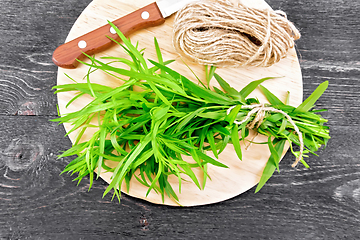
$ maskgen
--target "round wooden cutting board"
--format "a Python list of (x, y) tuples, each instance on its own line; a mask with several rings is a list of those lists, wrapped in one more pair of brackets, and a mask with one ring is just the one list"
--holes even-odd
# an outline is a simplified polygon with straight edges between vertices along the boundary
[[(238, 159), (231, 144), (219, 155), (219, 161), (230, 167), (225, 169), (209, 165), (207, 170), (212, 180), (208, 180), (205, 189), (199, 190), (195, 184), (190, 181), (183, 181), (181, 194), (177, 191), (178, 187), (177, 177), (170, 177), (169, 180), (179, 197), (179, 201), (182, 206), (189, 206), (209, 204), (226, 200), (247, 191), (258, 183), (270, 153), (266, 144), (252, 144), (247, 150), (242, 142), (243, 160)], [(297, 106), (302, 102), (302, 78), (299, 64), (295, 49), (289, 49), (288, 56), (269, 68), (254, 67), (232, 68), (217, 68), (217, 73), (221, 76), (233, 87), (239, 90), (251, 81), (266, 77), (282, 77), (263, 82), (263, 85), (276, 95), (281, 100), (285, 100), (289, 90), (290, 94), (290, 105)], [(66, 42), (71, 40), (99, 27), (106, 24), (108, 20), (112, 21), (152, 2), (152, 0), (136, 0), (132, 1), (124, 0), (93, 0), (78, 18), (67, 37)], [(163, 25), (141, 30), (129, 36), (133, 43), (139, 42), (140, 49), (145, 48), (145, 59), (156, 59), (156, 53), (154, 47), (153, 38), (157, 38), (165, 60), (176, 59), (168, 66), (196, 82), (196, 79), (186, 66), (181, 58), (174, 50), (172, 43), (172, 29), (174, 16), (170, 16)], [(161, 196), (153, 191), (146, 197), (147, 188), (132, 178), (129, 195), (155, 203), (178, 206), (176, 202), (168, 198), (162, 203)], [(92, 99), (88, 96), (84, 96), (78, 99), (66, 108), (68, 101), (75, 96), (76, 92), (58, 93), (58, 101), (60, 113), (64, 114), (79, 110)], [(88, 67), (80, 65), (75, 69), (68, 69), (58, 68), (58, 85), (72, 83), (65, 73), (78, 82), (87, 82), (83, 77), (88, 73)], [(97, 70), (90, 77), (92, 82), (115, 87), (120, 84), (118, 80)], [(126, 56), (121, 47), (115, 46), (96, 55), (97, 59), (103, 56), (115, 56), (122, 57)], [(252, 7), (265, 8), (269, 7), (263, 0), (243, 0), (242, 2)], [(204, 79), (204, 66), (186, 62), (199, 78)], [(255, 96), (262, 102), (266, 101), (262, 93), (257, 89), (251, 96)], [(110, 182), (111, 173), (104, 173), (99, 174), (106, 182)], [(93, 132), (87, 129), (81, 141), (89, 139)], [(262, 142), (268, 141), (266, 137), (259, 135), (253, 141)], [(69, 135), (72, 142), (75, 138), (76, 132)], [(71, 126), (64, 124), (65, 130), (69, 131)], [(211, 84), (217, 85), (215, 79)], [(199, 170), (199, 179), (202, 179)]]

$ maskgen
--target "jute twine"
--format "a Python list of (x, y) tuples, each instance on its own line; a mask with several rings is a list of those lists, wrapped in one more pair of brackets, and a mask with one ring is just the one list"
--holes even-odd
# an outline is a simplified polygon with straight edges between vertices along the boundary
[[(256, 114), (253, 120), (248, 123), (246, 127), (249, 129), (258, 128), (262, 123), (265, 117), (266, 112), (270, 112), (279, 113), (285, 116), (289, 122), (293, 127), (298, 136), (300, 144), (300, 148), (299, 153), (295, 161), (292, 165), (292, 167), (296, 167), (297, 163), (298, 164), (302, 157), (304, 148), (304, 144), (302, 134), (297, 126), (289, 115), (283, 111), (272, 107), (267, 107), (263, 104), (255, 104), (253, 105), (244, 105), (240, 108), (245, 109), (252, 109), (248, 113), (246, 117), (241, 121), (236, 121), (235, 119), (234, 123), (240, 125), (249, 120), (250, 120), (253, 115)], [(227, 111), (227, 114), (230, 114), (231, 110), (237, 106), (232, 106), (234, 107), (230, 107)]]
[(173, 43), (175, 48), (179, 54), (193, 61), (201, 64), (221, 66), (236, 67), (248, 65), (268, 67), (279, 61), (286, 56), (287, 51), (294, 46), (294, 40), (300, 39), (300, 34), (296, 27), (288, 20), (285, 13), (281, 11), (274, 11), (270, 9), (263, 10), (247, 7), (240, 3), (234, 4), (227, 0), (202, 0), (202, 1), (190, 3), (178, 12), (175, 18), (174, 26)]

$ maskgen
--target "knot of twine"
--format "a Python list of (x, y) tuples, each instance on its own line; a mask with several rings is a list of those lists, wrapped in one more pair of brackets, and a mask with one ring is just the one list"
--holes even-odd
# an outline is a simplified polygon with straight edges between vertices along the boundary
[(274, 11), (270, 9), (257, 9), (247, 7), (240, 3), (235, 6), (230, 2), (226, 0), (207, 0), (188, 4), (178, 12), (175, 18), (173, 34), (173, 44), (177, 52), (186, 58), (198, 63), (206, 65), (237, 67), (246, 65), (267, 67), (279, 61), (286, 56), (288, 50), (294, 46), (294, 40), (300, 39), (300, 34), (296, 27), (288, 20), (285, 13), (281, 11)]
[[(240, 125), (247, 121), (255, 114), (256, 114), (253, 120), (246, 125), (247, 129), (252, 129), (256, 127), (257, 128), (261, 125), (265, 117), (266, 112), (270, 112), (279, 113), (285, 116), (289, 122), (293, 127), (298, 136), (300, 144), (300, 148), (299, 153), (295, 161), (292, 165), (292, 167), (294, 167), (298, 164), (302, 157), (304, 148), (304, 144), (302, 134), (297, 126), (289, 115), (283, 111), (272, 107), (267, 107), (263, 104), (256, 104), (252, 105), (244, 105), (240, 108), (245, 109), (252, 109), (248, 113), (246, 117), (241, 121), (236, 121), (235, 119), (234, 123)], [(227, 114), (230, 114), (231, 110), (237, 106), (232, 106), (227, 110)]]

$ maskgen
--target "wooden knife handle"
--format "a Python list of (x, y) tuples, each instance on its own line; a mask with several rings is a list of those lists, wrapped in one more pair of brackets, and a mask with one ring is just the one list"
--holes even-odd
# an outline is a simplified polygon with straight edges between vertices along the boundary
[[(107, 37), (108, 36), (118, 41), (121, 39), (111, 28), (109, 24), (107, 24), (71, 41), (68, 42), (58, 47), (54, 52), (52, 58), (53, 61), (57, 66), (65, 68), (76, 68), (79, 63), (76, 59), (82, 60), (85, 56), (83, 52), (89, 55), (100, 52), (110, 47), (114, 42)], [(127, 36), (136, 31), (145, 28), (162, 24), (165, 20), (162, 15), (156, 3), (152, 3), (131, 13), (114, 21), (113, 22), (125, 36)]]

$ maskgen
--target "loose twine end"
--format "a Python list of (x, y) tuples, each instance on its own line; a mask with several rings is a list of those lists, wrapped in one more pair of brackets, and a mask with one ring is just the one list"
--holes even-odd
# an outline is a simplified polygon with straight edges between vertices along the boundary
[(227, 0), (207, 0), (190, 3), (178, 12), (175, 18), (173, 34), (173, 45), (179, 54), (188, 59), (201, 64), (208, 65), (235, 67), (250, 65), (268, 67), (279, 61), (286, 56), (288, 50), (294, 46), (294, 40), (300, 39), (300, 33), (294, 25), (287, 18), (286, 13), (278, 10), (249, 8), (239, 2), (238, 4), (234, 4)]
[[(293, 127), (298, 136), (300, 144), (300, 147), (299, 154), (296, 159), (292, 165), (292, 167), (296, 167), (299, 162), (301, 161), (303, 154), (304, 148), (304, 144), (302, 134), (297, 126), (289, 115), (283, 111), (272, 107), (267, 107), (263, 104), (254, 104), (252, 105), (244, 105), (240, 108), (247, 109), (252, 109), (248, 113), (246, 117), (241, 121), (236, 121), (235, 119), (234, 123), (240, 125), (250, 120), (253, 115), (256, 114), (253, 120), (249, 122), (246, 126), (248, 129), (259, 128), (262, 123), (265, 117), (266, 113), (266, 112), (270, 112), (279, 113), (285, 116), (289, 122)], [(231, 110), (237, 106), (232, 106), (227, 110), (227, 114), (230, 114)]]

